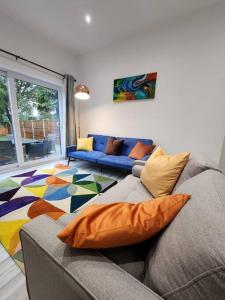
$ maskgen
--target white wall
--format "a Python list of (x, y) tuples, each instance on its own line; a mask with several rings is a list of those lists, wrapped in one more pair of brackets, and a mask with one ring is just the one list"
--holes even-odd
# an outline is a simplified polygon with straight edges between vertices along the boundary
[[(0, 12), (0, 48), (14, 53), (36, 62), (63, 74), (67, 73), (77, 77), (76, 60), (74, 56), (46, 39), (41, 37), (29, 28), (25, 27), (9, 17)], [(26, 73), (26, 75), (38, 75), (39, 79), (48, 79), (52, 77), (52, 81), (57, 81), (57, 77), (48, 72), (44, 72), (37, 68), (36, 71), (31, 65), (24, 63), (15, 63), (15, 59), (1, 53), (0, 54), (0, 66), (12, 68), (16, 71)], [(62, 80), (59, 76), (58, 79)]]
[(220, 160), (220, 166), (224, 171), (225, 173), (225, 137), (224, 135), (223, 147), (222, 145)]
[[(117, 44), (100, 51), (80, 57), (78, 62), (79, 80), (88, 85), (91, 92), (91, 99), (81, 105), (81, 129), (83, 136), (89, 132), (96, 133), (123, 136), (153, 138), (155, 142), (159, 143), (170, 152), (174, 152), (186, 150), (205, 153), (218, 163), (225, 131), (225, 94), (224, 90), (225, 82), (225, 1), (212, 8), (204, 10), (193, 15), (149, 31), (132, 39), (121, 41)], [(112, 103), (113, 91), (113, 80), (117, 78), (146, 73), (158, 71), (156, 95), (154, 100), (136, 102)]]

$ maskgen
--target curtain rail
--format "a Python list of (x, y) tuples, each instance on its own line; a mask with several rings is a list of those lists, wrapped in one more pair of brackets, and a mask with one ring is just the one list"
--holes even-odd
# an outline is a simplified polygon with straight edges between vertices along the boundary
[[(38, 64), (34, 62), (24, 58), (18, 55), (11, 52), (7, 51), (3, 49), (0, 49), (0, 52), (2, 52), (8, 55), (10, 55), (16, 58), (17, 61), (18, 59), (26, 62), (36, 66), (43, 69), (60, 76), (64, 78), (65, 78), (65, 75), (63, 74), (46, 67), (42, 65)], [(76, 82), (76, 78), (74, 81)]]

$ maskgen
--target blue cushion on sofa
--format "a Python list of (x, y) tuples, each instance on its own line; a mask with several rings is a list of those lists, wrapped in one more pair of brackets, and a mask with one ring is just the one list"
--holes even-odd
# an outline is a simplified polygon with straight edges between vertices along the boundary
[(101, 135), (92, 134), (88, 134), (88, 137), (93, 137), (93, 150), (104, 152), (105, 147), (108, 140), (109, 136)]
[(123, 155), (128, 156), (130, 153), (132, 149), (136, 144), (139, 141), (143, 142), (144, 144), (151, 145), (153, 144), (153, 141), (150, 139), (133, 138), (121, 137), (117, 137), (118, 139), (122, 139), (124, 141), (120, 151), (120, 155)]
[(108, 165), (109, 166), (121, 168), (129, 170), (131, 170), (133, 165), (134, 159), (130, 158), (127, 156), (119, 156), (109, 155), (105, 155), (98, 159), (97, 158), (97, 163), (104, 165)]
[(80, 160), (85, 160), (93, 162), (97, 162), (97, 158), (98, 159), (103, 156), (104, 156), (104, 153), (100, 151), (75, 151), (70, 153), (69, 152), (69, 156), (73, 158), (82, 159)]

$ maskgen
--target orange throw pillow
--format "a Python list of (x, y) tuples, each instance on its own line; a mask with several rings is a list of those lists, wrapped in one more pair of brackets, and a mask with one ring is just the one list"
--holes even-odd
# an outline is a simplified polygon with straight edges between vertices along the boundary
[(124, 202), (99, 205), (91, 205), (87, 208), (61, 231), (58, 236), (62, 241), (75, 248), (96, 248), (94, 249), (117, 247), (135, 244), (148, 239), (156, 234), (166, 226), (178, 213), (190, 197), (190, 195), (182, 194), (171, 195), (148, 201), (133, 204)]
[(129, 155), (130, 158), (137, 159), (135, 160), (141, 159), (146, 155), (152, 153), (153, 149), (154, 151), (155, 145), (147, 145), (141, 142), (137, 142), (133, 149), (131, 151)]

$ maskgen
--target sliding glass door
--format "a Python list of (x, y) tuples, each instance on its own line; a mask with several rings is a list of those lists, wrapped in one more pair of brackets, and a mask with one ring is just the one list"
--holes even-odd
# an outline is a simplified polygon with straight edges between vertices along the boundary
[(9, 96), (7, 84), (7, 80), (6, 73), (0, 72), (0, 167), (17, 163), (17, 160), (15, 144), (15, 140), (12, 121), (11, 106), (9, 100)]
[(62, 152), (61, 149), (61, 136), (60, 123), (61, 109), (60, 88), (32, 79), (21, 76), (11, 73), (0, 73), (0, 167), (6, 165), (16, 163), (20, 166), (31, 163), (38, 160), (47, 160), (60, 157)]
[(61, 153), (60, 121), (59, 112), (59, 99), (58, 90), (49, 88), (20, 79), (16, 79), (15, 81), (18, 112), (22, 145), (24, 158), (25, 161), (35, 160), (46, 157), (50, 157)]

